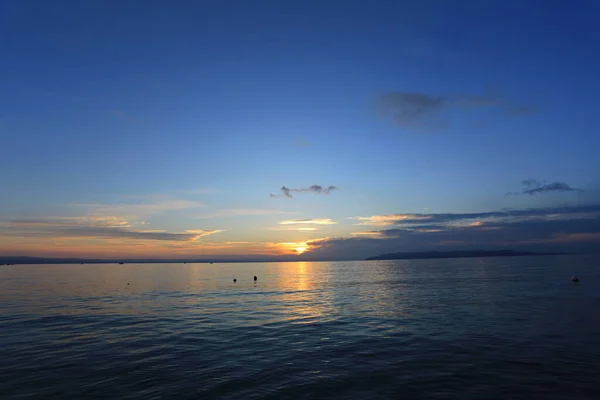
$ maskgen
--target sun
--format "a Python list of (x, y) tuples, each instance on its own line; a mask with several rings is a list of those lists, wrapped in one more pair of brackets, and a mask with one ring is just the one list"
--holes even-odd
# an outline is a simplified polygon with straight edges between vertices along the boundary
[(299, 254), (301, 254), (305, 252), (308, 248), (307, 246), (299, 246), (301, 247), (296, 247), (294, 250)]

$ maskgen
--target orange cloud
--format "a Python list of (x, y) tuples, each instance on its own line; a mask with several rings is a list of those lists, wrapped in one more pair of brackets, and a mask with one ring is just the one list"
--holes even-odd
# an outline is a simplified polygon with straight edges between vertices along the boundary
[(363, 231), (361, 232), (352, 232), (352, 235), (358, 236), (375, 237), (380, 237), (382, 236), (382, 232), (378, 231)]
[[(267, 257), (297, 255), (309, 249), (307, 242), (261, 242), (239, 241), (207, 242), (194, 240), (178, 241), (154, 240), (137, 238), (137, 239), (114, 237), (27, 237), (0, 236), (0, 253), (1, 255), (73, 258), (96, 258), (103, 259), (126, 258), (224, 258), (248, 256), (263, 256)], [(187, 233), (193, 235), (206, 236), (202, 230)], [(152, 231), (147, 233), (161, 234), (165, 232)]]
[(282, 211), (278, 210), (268, 209), (223, 209), (195, 217), (198, 219), (206, 219), (222, 217), (255, 216), (273, 215), (282, 214), (295, 214), (295, 212)]
[(318, 231), (318, 228), (314, 227), (270, 227), (265, 229), (275, 231)]
[(134, 230), (125, 219), (118, 217), (74, 217), (43, 219), (27, 219), (8, 221), (9, 231), (0, 231), (0, 236), (31, 238), (31, 237), (56, 239), (77, 238), (96, 238), (128, 240), (188, 241), (195, 241), (205, 236), (221, 232), (223, 230), (211, 230), (201, 229), (187, 230), (182, 233), (174, 233), (162, 230)]
[(377, 226), (385, 226), (394, 225), (400, 222), (407, 220), (415, 221), (416, 220), (421, 220), (425, 221), (432, 218), (429, 216), (425, 215), (405, 214), (392, 214), (388, 215), (377, 215), (366, 217), (362, 217), (358, 216), (349, 218), (355, 220), (360, 221), (354, 225)]
[(75, 204), (74, 207), (85, 208), (88, 215), (97, 216), (117, 216), (130, 219), (142, 219), (153, 215), (170, 211), (174, 211), (204, 207), (203, 204), (195, 201), (181, 200), (176, 199), (156, 200), (152, 200), (136, 203), (99, 204)]

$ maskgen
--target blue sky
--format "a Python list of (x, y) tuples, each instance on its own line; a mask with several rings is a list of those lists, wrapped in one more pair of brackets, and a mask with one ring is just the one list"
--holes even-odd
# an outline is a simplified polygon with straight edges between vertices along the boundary
[[(600, 32), (595, 20), (600, 4), (594, 1), (385, 1), (363, 2), (329, 1), (186, 1), (170, 4), (160, 1), (105, 1), (101, 2), (0, 0), (0, 135), (2, 195), (0, 199), (0, 254), (119, 256), (154, 255), (242, 255), (321, 254), (335, 259), (347, 250), (335, 248), (339, 240), (365, 240), (351, 233), (368, 229), (347, 218), (399, 214), (481, 213), (499, 210), (588, 206), (599, 201), (600, 139), (597, 108)], [(417, 248), (380, 237), (371, 251), (369, 239), (364, 252)], [(282, 188), (307, 189), (312, 185), (337, 187), (329, 193), (307, 190), (291, 197), (270, 197)], [(280, 224), (285, 220), (331, 219), (332, 224)], [(578, 238), (593, 247), (600, 229)], [(204, 231), (200, 237), (154, 235), (160, 231), (179, 236), (189, 231)], [(310, 240), (328, 241), (327, 254)], [(537, 187), (533, 194), (505, 195)], [(279, 230), (300, 225), (314, 230)], [(538, 179), (527, 188), (522, 180)], [(422, 246), (443, 246), (428, 240)]]

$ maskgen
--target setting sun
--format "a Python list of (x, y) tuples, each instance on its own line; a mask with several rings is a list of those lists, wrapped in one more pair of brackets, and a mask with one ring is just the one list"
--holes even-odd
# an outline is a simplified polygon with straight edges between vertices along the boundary
[(299, 254), (300, 254), (304, 253), (307, 249), (307, 246), (299, 246), (301, 247), (296, 247), (294, 250)]
[(307, 242), (281, 242), (283, 243), (279, 243), (279, 245), (285, 253), (290, 254), (290, 252), (295, 252), (295, 254), (299, 255), (304, 253), (305, 252), (309, 249)]

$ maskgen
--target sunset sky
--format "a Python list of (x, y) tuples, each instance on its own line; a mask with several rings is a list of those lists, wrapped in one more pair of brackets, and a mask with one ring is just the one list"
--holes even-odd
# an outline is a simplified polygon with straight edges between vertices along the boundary
[(454, 0), (400, 1), (276, 0), (128, 1), (0, 0), (0, 255), (108, 258), (227, 258), (353, 259), (387, 252), (484, 248), (577, 251), (600, 249), (600, 34), (598, 1), (468, 1)]

